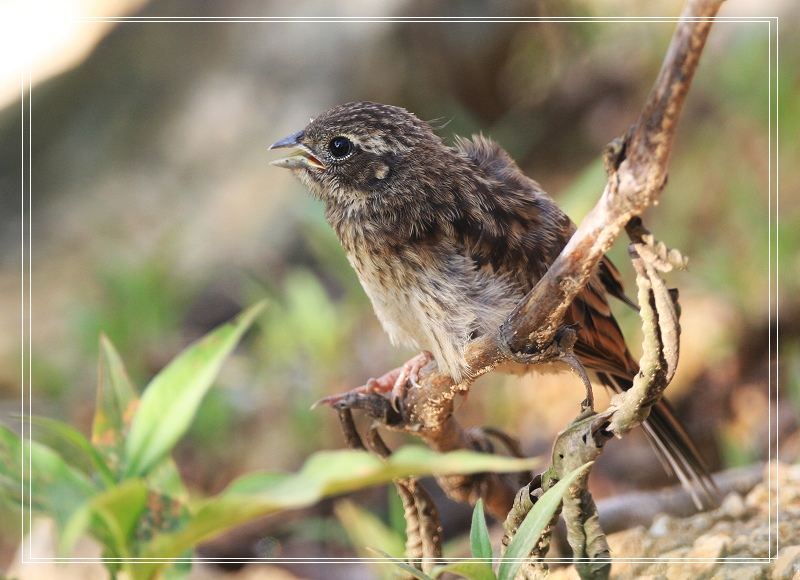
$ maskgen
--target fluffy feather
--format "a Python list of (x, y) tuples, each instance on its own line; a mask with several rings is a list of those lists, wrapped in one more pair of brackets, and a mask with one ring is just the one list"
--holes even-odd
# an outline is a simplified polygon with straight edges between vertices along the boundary
[[(525, 176), (499, 144), (482, 136), (456, 140), (456, 148), (448, 148), (427, 124), (401, 108), (363, 102), (345, 104), (323, 113), (298, 134), (297, 147), (312, 156), (315, 163), (297, 167), (297, 175), (310, 191), (325, 202), (326, 214), (373, 305), (378, 318), (394, 343), (431, 350), (441, 369), (460, 382), (468, 372), (463, 353), (467, 342), (497, 327), (544, 274), (575, 231), (575, 225), (537, 183)], [(603, 383), (617, 391), (629, 388), (638, 369), (607, 303), (608, 294), (627, 301), (619, 274), (609, 259), (604, 259), (586, 286), (570, 306), (564, 322), (581, 325), (574, 351), (588, 369), (595, 370)], [(690, 487), (708, 490), (705, 464), (666, 402), (655, 405), (645, 427), (662, 459)], [(339, 150), (331, 145), (343, 137), (352, 147)]]

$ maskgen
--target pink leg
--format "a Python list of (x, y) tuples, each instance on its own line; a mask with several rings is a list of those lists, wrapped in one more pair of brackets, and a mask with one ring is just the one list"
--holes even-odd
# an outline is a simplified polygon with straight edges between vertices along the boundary
[(331, 406), (341, 400), (346, 394), (354, 392), (363, 394), (376, 393), (391, 393), (390, 397), (393, 407), (397, 408), (395, 403), (404, 396), (407, 382), (416, 387), (420, 386), (417, 382), (420, 369), (433, 360), (433, 355), (428, 351), (422, 351), (401, 366), (386, 373), (377, 379), (372, 378), (364, 385), (347, 392), (322, 398), (313, 404), (311, 408), (315, 408), (321, 404), (325, 404)]

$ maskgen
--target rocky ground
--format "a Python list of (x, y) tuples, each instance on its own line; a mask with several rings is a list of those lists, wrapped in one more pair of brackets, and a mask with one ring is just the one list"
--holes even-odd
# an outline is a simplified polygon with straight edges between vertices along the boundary
[[(608, 539), (614, 561), (611, 577), (615, 580), (641, 579), (646, 578), (672, 580), (728, 579), (745, 580), (753, 579), (800, 580), (800, 465), (773, 464), (765, 469), (763, 480), (744, 496), (734, 492), (725, 497), (717, 509), (685, 518), (676, 518), (665, 515), (657, 516), (649, 528), (641, 526), (609, 535)], [(573, 567), (551, 571), (550, 579), (565, 580), (579, 578)]]

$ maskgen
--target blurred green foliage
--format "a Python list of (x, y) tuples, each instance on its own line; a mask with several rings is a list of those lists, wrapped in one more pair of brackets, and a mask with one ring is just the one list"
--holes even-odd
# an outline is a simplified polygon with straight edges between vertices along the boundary
[[(262, 302), (241, 314), (237, 321), (221, 326), (186, 349), (151, 380), (140, 399), (114, 346), (104, 337), (102, 341), (97, 407), (90, 441), (70, 425), (45, 418), (31, 418), (32, 429), (55, 435), (56, 447), (22, 438), (5, 426), (0, 426), (0, 501), (7, 510), (19, 509), (31, 516), (53, 518), (57, 528), (57, 558), (69, 557), (82, 535), (90, 535), (102, 545), (105, 564), (113, 578), (120, 570), (129, 579), (173, 578), (186, 577), (190, 571), (192, 552), (199, 542), (239, 525), (251, 522), (276, 511), (307, 506), (325, 497), (408, 476), (527, 469), (533, 462), (467, 452), (440, 455), (423, 448), (404, 448), (384, 462), (366, 452), (344, 451), (313, 455), (298, 474), (251, 472), (233, 481), (226, 491), (212, 498), (192, 501), (170, 452), (186, 432), (223, 363), (264, 306)], [(366, 526), (369, 519), (364, 513), (349, 517), (350, 526)], [(70, 446), (79, 456), (62, 452)]]
[(141, 382), (155, 373), (154, 363), (160, 367), (164, 363), (158, 360), (159, 350), (164, 348), (163, 338), (179, 335), (182, 322), (196, 291), (185, 284), (176, 276), (174, 259), (167, 255), (141, 256), (138, 261), (107, 263), (96, 274), (99, 285), (99, 301), (76, 312), (74, 323), (85, 352), (93, 351), (101, 334), (107, 335), (120, 351), (129, 354), (128, 369), (133, 379)]

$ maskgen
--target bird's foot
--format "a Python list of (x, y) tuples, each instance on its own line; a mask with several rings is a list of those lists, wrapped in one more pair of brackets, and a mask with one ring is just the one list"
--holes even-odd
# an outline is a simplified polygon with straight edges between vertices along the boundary
[(393, 373), (398, 372), (391, 387), (391, 391), (390, 400), (394, 409), (398, 411), (398, 401), (402, 401), (405, 394), (408, 382), (413, 387), (419, 387), (418, 380), (419, 376), (419, 372), (423, 367), (434, 359), (433, 354), (426, 350), (422, 350), (419, 354), (410, 359), (400, 367), (391, 371), (379, 379), (378, 381), (387, 377), (391, 377)]
[(401, 366), (394, 369), (377, 378), (370, 378), (366, 384), (346, 392), (322, 398), (312, 405), (312, 409), (322, 404), (332, 406), (343, 399), (344, 397), (353, 393), (362, 394), (380, 394), (391, 393), (389, 398), (394, 409), (398, 411), (398, 401), (401, 401), (406, 391), (406, 384), (410, 383), (412, 387), (418, 387), (419, 370), (433, 360), (433, 355), (428, 351), (422, 351)]

